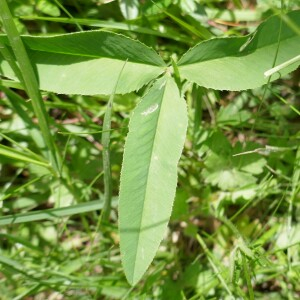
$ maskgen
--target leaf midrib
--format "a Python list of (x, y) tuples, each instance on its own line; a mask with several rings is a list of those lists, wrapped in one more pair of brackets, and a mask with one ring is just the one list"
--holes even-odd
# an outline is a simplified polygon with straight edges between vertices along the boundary
[(124, 60), (124, 59), (117, 58), (106, 56), (102, 56), (92, 55), (86, 54), (74, 53), (59, 51), (53, 51), (39, 50), (32, 48), (30, 48), (31, 51), (45, 53), (51, 53), (64, 55), (69, 56), (80, 57), (94, 59), (101, 59), (105, 58), (106, 59), (110, 59), (114, 61), (119, 61), (123, 63), (123, 65), (126, 60), (127, 62), (128, 63), (137, 64), (155, 67), (158, 68), (163, 68), (167, 67), (162, 65), (161, 66), (147, 63), (138, 62), (131, 60), (128, 58)]

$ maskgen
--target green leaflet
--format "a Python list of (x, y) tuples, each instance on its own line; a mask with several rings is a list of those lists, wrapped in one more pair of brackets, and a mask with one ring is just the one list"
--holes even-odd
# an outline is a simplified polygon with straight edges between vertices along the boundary
[[(137, 90), (162, 73), (166, 67), (165, 63), (155, 51), (141, 43), (118, 34), (102, 31), (89, 31), (84, 32), (68, 34), (50, 37), (44, 37), (22, 36), (23, 41), (28, 48), (28, 53), (32, 63), (36, 67), (40, 89), (53, 92), (65, 94), (83, 94), (87, 95), (102, 94), (110, 94), (113, 89), (125, 61), (128, 60), (122, 73), (116, 93), (121, 94)], [(0, 74), (13, 79), (17, 78), (6, 61), (0, 56)], [(0, 35), (0, 43), (9, 45), (6, 35)]]
[[(274, 66), (274, 61), (278, 48), (278, 54), (275, 62), (275, 66), (287, 62), (300, 54), (300, 36), (288, 25), (286, 21), (281, 21), (279, 16), (275, 16), (270, 18), (259, 26), (254, 34), (249, 37), (219, 38), (214, 39), (200, 43), (186, 53), (180, 60), (178, 64), (181, 77), (205, 87), (221, 90), (239, 90), (256, 88), (267, 83), (269, 78), (265, 77), (263, 74)], [(296, 61), (272, 76), (271, 80), (274, 80), (294, 70), (299, 66), (300, 60)], [(290, 12), (285, 16), (291, 24), (296, 24), (300, 29), (300, 10)]]
[(187, 124), (187, 111), (185, 102), (180, 96), (179, 91), (173, 79), (166, 75), (157, 81), (135, 109), (131, 119), (125, 147), (121, 178), (119, 205), (119, 218), (120, 244), (123, 264), (127, 280), (133, 285), (137, 283), (144, 273), (153, 259), (166, 230), (171, 213), (177, 182), (177, 166), (182, 150), (186, 134)]

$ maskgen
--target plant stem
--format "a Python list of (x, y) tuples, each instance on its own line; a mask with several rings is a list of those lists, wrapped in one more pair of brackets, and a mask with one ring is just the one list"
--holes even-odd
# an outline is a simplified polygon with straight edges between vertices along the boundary
[(113, 90), (108, 102), (106, 110), (104, 117), (102, 137), (101, 140), (103, 148), (103, 152), (102, 156), (103, 162), (104, 184), (104, 206), (101, 218), (101, 222), (108, 222), (110, 215), (111, 208), (112, 192), (112, 178), (111, 173), (110, 150), (110, 145), (111, 123), (111, 119), (113, 103), (114, 97), (121, 75), (126, 64), (128, 60), (126, 60), (120, 72)]
[(103, 151), (102, 157), (103, 161), (104, 183), (104, 205), (103, 214), (102, 218), (103, 222), (107, 222), (109, 219), (111, 208), (112, 189), (111, 178), (111, 173), (110, 150), (110, 135), (111, 123), (111, 119), (113, 100), (113, 95), (111, 95), (107, 107), (104, 118), (103, 125), (102, 141)]

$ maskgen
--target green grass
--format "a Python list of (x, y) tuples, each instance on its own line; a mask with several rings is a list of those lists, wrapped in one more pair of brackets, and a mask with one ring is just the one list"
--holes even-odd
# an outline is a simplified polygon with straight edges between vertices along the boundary
[[(56, 149), (49, 127), (48, 115), (47, 114), (38, 85), (38, 81), (32, 66), (27, 52), (16, 26), (6, 1), (2, 1), (0, 7), (2, 21), (4, 29), (7, 35), (18, 65), (14, 64), (13, 59), (7, 58), (7, 61), (11, 63), (13, 69), (16, 73), (19, 80), (22, 84), (31, 99), (33, 109), (38, 119), (39, 125), (44, 138), (45, 144), (48, 148), (49, 152), (49, 158), (53, 168), (57, 173), (59, 169), (58, 151)], [(9, 53), (4, 46), (4, 55)]]
[[(129, 286), (123, 272), (119, 248), (118, 219), (118, 192), (123, 150), (130, 115), (140, 98), (148, 92), (146, 88), (125, 95), (101, 96), (65, 95), (43, 92), (38, 89), (38, 79), (30, 60), (30, 56), (19, 34), (54, 34), (87, 30), (94, 26), (121, 33), (139, 40), (155, 49), (167, 63), (171, 57), (176, 61), (193, 44), (208, 37), (241, 36), (251, 31), (265, 18), (280, 10), (266, 1), (255, 6), (249, 1), (203, 1), (202, 6), (196, 1), (183, 2), (161, 1), (155, 5), (150, 1), (139, 7), (139, 18), (125, 21), (115, 0), (106, 4), (102, 1), (44, 1), (48, 6), (37, 5), (33, 0), (8, 2), (14, 18), (10, 15), (5, 1), (0, 1), (1, 31), (8, 34), (13, 49), (1, 47), (1, 53), (18, 75), (19, 83), (0, 76), (0, 300), (35, 299), (231, 299), (298, 299), (300, 292), (300, 187), (299, 141), (300, 137), (299, 69), (265, 87), (239, 92), (214, 91), (183, 82), (182, 86), (189, 109), (189, 128), (184, 150), (178, 169), (178, 188), (168, 231), (153, 262), (143, 278), (135, 287)], [(300, 9), (296, 1), (288, 1), (286, 9)], [(109, 149), (109, 156), (101, 157), (104, 149)], [(106, 222), (99, 223), (101, 214)], [(291, 23), (296, 33), (300, 30)], [(175, 80), (181, 80), (177, 71)], [(209, 18), (201, 12), (207, 11)]]

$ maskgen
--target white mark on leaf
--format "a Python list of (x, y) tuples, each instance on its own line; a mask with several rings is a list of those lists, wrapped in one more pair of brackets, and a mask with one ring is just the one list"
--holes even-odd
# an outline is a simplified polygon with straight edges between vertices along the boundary
[(153, 104), (155, 105), (152, 105), (143, 112), (141, 114), (145, 116), (146, 116), (156, 111), (158, 107), (158, 104)]

